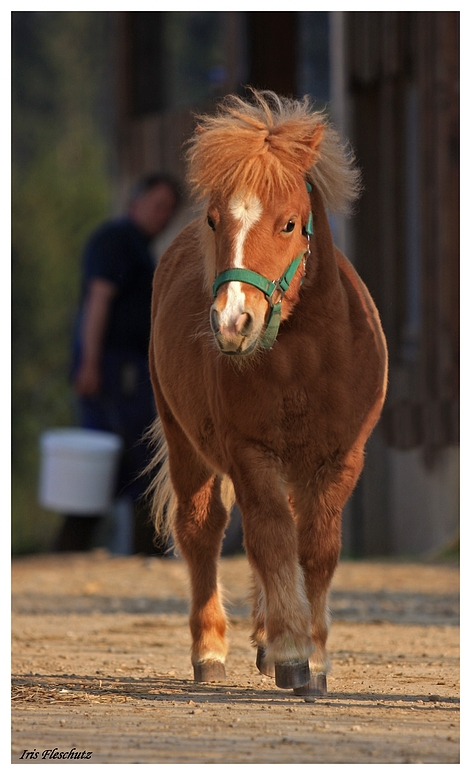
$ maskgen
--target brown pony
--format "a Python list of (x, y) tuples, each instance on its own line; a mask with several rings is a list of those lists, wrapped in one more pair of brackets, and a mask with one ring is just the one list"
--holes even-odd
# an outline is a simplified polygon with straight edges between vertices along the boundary
[(161, 463), (155, 483), (156, 526), (161, 532), (163, 514), (168, 516), (179, 549), (188, 566), (191, 583), (192, 662), (196, 682), (225, 678), (226, 620), (218, 587), (218, 559), (228, 516), (231, 488), (242, 514), (245, 548), (253, 573), (253, 642), (257, 649), (257, 666), (281, 687), (291, 687), (299, 694), (326, 694), (328, 617), (327, 595), (340, 552), (342, 510), (362, 470), (365, 443), (379, 417), (385, 396), (387, 357), (385, 342), (375, 304), (352, 266), (334, 245), (325, 209), (343, 210), (358, 194), (358, 174), (323, 114), (311, 110), (308, 101), (286, 101), (270, 92), (254, 92), (250, 103), (236, 97), (227, 98), (215, 116), (202, 117), (188, 150), (189, 182), (204, 204), (202, 216), (183, 229), (160, 260), (154, 279), (150, 365), (158, 412), (154, 433), (158, 443), (154, 463)]

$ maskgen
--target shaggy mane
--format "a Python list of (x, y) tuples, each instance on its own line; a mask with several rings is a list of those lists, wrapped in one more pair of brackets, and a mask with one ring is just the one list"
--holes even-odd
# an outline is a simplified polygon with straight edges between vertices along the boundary
[[(313, 110), (308, 95), (301, 100), (282, 98), (272, 92), (252, 90), (253, 102), (246, 101), (235, 95), (225, 98), (215, 115), (199, 116), (196, 131), (189, 143), (187, 154), (189, 183), (197, 199), (204, 199), (213, 191), (225, 197), (241, 189), (256, 193), (263, 199), (285, 194), (293, 190), (299, 183), (300, 174), (311, 180), (321, 192), (328, 209), (335, 212), (347, 212), (351, 203), (357, 198), (360, 188), (359, 172), (353, 165), (353, 156), (348, 148), (342, 145), (334, 128), (328, 123), (325, 113)], [(321, 139), (316, 152), (307, 155), (307, 147), (317, 128)]]

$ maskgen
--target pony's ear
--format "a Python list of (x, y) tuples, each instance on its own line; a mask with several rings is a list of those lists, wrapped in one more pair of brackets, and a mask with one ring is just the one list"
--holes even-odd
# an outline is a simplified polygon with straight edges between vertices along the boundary
[(322, 141), (324, 133), (324, 126), (322, 123), (318, 123), (315, 127), (310, 136), (304, 141), (305, 153), (305, 168), (308, 169), (316, 163), (319, 153), (319, 147)]

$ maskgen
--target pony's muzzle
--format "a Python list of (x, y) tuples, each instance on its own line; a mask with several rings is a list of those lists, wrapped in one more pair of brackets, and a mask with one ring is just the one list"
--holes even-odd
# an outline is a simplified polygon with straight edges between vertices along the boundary
[(229, 317), (221, 315), (214, 304), (211, 309), (210, 318), (211, 327), (217, 343), (222, 352), (228, 354), (237, 354), (247, 352), (251, 349), (251, 339), (254, 327), (254, 322), (253, 317), (248, 311), (242, 311)]
[(216, 310), (213, 310), (212, 315), (212, 321), (213, 333), (222, 335), (225, 338), (238, 337), (245, 338), (251, 335), (253, 327), (253, 319), (250, 313), (246, 312), (241, 313), (232, 321), (227, 324), (221, 323)]

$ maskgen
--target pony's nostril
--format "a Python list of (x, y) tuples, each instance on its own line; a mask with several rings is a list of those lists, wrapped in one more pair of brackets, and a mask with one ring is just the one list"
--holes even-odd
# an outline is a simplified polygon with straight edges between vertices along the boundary
[(250, 333), (252, 329), (253, 325), (253, 321), (252, 316), (246, 312), (241, 314), (237, 320), (236, 325), (236, 331), (242, 336), (247, 337)]
[(214, 334), (217, 334), (219, 331), (219, 317), (218, 313), (216, 309), (212, 309), (210, 315), (210, 322), (211, 328)]

